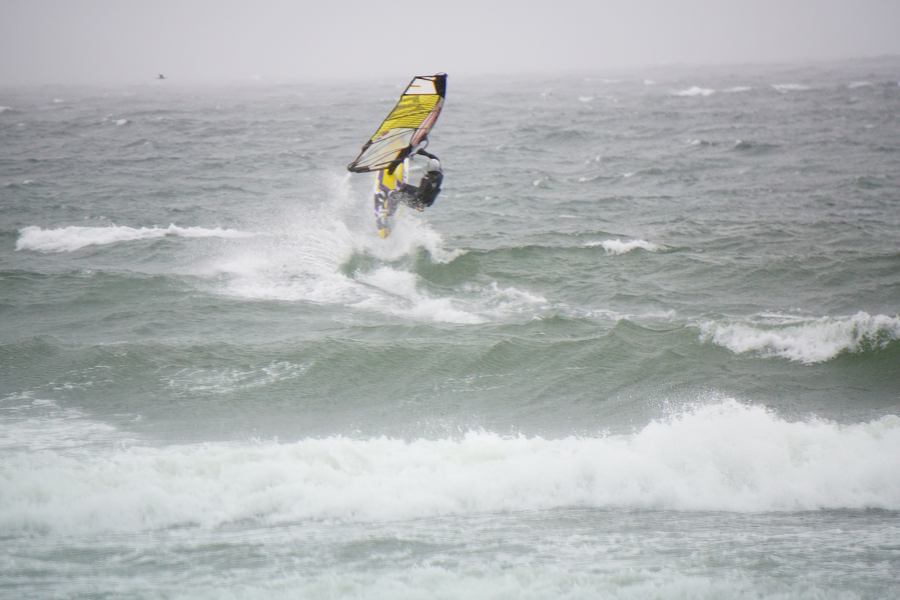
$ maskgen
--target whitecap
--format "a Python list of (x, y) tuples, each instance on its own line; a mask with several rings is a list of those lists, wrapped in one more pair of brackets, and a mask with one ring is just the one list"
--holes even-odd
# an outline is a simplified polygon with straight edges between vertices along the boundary
[(897, 316), (875, 315), (860, 312), (852, 316), (809, 318), (765, 314), (749, 320), (711, 321), (700, 324), (701, 333), (699, 337), (702, 342), (715, 344), (727, 348), (737, 354), (757, 352), (764, 356), (777, 356), (808, 364), (827, 361), (845, 352), (858, 352), (867, 348), (882, 347), (893, 341), (900, 339), (900, 320)]
[(383, 294), (370, 294), (353, 305), (362, 308), (373, 308), (392, 312), (399, 316), (413, 320), (465, 324), (475, 324), (485, 322), (484, 318), (460, 306), (460, 302), (451, 297), (435, 297), (418, 289), (419, 277), (413, 273), (388, 267), (382, 267), (370, 273), (357, 275), (357, 280), (381, 291)]
[(45, 229), (35, 226), (25, 227), (19, 231), (20, 235), (16, 243), (16, 250), (30, 250), (42, 252), (69, 252), (93, 245), (105, 245), (123, 242), (165, 237), (171, 235), (190, 238), (209, 237), (235, 238), (250, 236), (254, 234), (221, 228), (209, 229), (198, 227), (181, 228), (171, 223), (168, 228), (150, 228), (142, 227), (138, 229), (124, 226), (96, 227), (71, 226), (57, 229)]
[(786, 93), (792, 91), (802, 91), (809, 90), (809, 87), (801, 84), (792, 84), (773, 84), (772, 88), (781, 93)]
[(685, 90), (672, 92), (672, 95), (685, 97), (708, 96), (716, 92), (714, 89), (701, 88), (697, 86), (694, 86), (690, 88)]
[(614, 240), (606, 240), (594, 242), (589, 242), (584, 244), (585, 247), (595, 247), (599, 246), (603, 247), (606, 252), (610, 254), (623, 254), (639, 248), (647, 251), (654, 252), (658, 251), (663, 248), (656, 244), (640, 239), (624, 242), (617, 238)]

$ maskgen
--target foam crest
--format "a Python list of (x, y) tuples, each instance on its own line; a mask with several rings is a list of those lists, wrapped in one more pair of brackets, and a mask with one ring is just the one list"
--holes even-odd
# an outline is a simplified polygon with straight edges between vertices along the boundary
[(801, 84), (796, 84), (790, 83), (788, 84), (773, 84), (772, 88), (781, 93), (787, 93), (793, 91), (803, 91), (811, 89), (809, 87)]
[(0, 114), (9, 110), (11, 110), (11, 107), (5, 106), (0, 106)]
[(192, 446), (95, 448), (91, 453), (43, 452), (3, 454), (4, 489), (0, 497), (0, 536), (22, 531), (122, 532), (190, 525), (211, 527), (247, 519), (262, 520), (268, 524), (327, 519), (374, 522), (499, 511), (528, 511), (567, 507), (633, 507), (678, 510), (768, 511), (828, 508), (863, 508), (900, 509), (900, 418), (892, 415), (868, 423), (841, 425), (827, 421), (789, 422), (762, 408), (730, 401), (693, 407), (649, 424), (635, 434), (553, 440), (471, 432), (460, 439), (417, 440), (410, 442), (392, 438), (352, 439), (338, 436), (286, 444), (208, 444)]
[(661, 248), (659, 245), (640, 239), (624, 242), (617, 238), (614, 240), (606, 240), (595, 242), (587, 242), (584, 247), (594, 247), (599, 246), (603, 247), (606, 252), (610, 254), (623, 254), (639, 248), (651, 252), (658, 252)]
[(701, 88), (697, 86), (691, 86), (693, 87), (684, 90), (671, 92), (673, 96), (687, 97), (691, 97), (702, 96), (704, 97), (712, 95), (717, 90), (705, 88)]
[(885, 347), (888, 343), (900, 339), (900, 318), (883, 315), (871, 316), (863, 311), (852, 316), (830, 317), (811, 319), (778, 315), (762, 315), (749, 322), (707, 322), (701, 324), (700, 341), (725, 347), (736, 353), (758, 352), (765, 356), (777, 356), (809, 364), (830, 360), (844, 352), (856, 352)]
[(487, 313), (499, 316), (529, 312), (548, 306), (548, 301), (542, 296), (514, 288), (502, 288), (494, 281), (486, 290), (478, 290), (481, 302), (487, 309)]
[(106, 447), (126, 441), (121, 434), (110, 425), (85, 419), (82, 413), (73, 409), (61, 409), (54, 401), (33, 398), (33, 393), (25, 392), (4, 398), (0, 403), (0, 408), (4, 411), (0, 421), (0, 469), (2, 469), (2, 457), (8, 453), (17, 452), (37, 453), (46, 451), (76, 453), (100, 445)]
[(69, 252), (93, 245), (106, 245), (124, 242), (160, 238), (167, 236), (175, 236), (191, 238), (212, 237), (231, 238), (248, 237), (254, 234), (229, 229), (193, 227), (184, 228), (171, 224), (166, 228), (150, 228), (142, 227), (138, 229), (125, 226), (93, 227), (72, 226), (54, 229), (45, 229), (35, 226), (28, 226), (19, 231), (20, 236), (16, 243), (16, 250), (30, 250), (42, 252)]
[(383, 267), (370, 273), (357, 275), (358, 280), (370, 287), (382, 291), (383, 295), (372, 295), (354, 305), (359, 308), (379, 310), (412, 320), (465, 324), (476, 324), (526, 313), (533, 313), (548, 304), (545, 298), (514, 288), (502, 288), (494, 282), (486, 287), (471, 285), (465, 286), (453, 297), (434, 297), (418, 288), (420, 279), (416, 274), (387, 267)]
[(418, 275), (405, 271), (399, 271), (389, 267), (383, 267), (371, 273), (359, 275), (358, 280), (384, 292), (388, 298), (395, 297), (394, 301), (383, 302), (383, 298), (369, 298), (356, 304), (362, 307), (371, 306), (374, 301), (382, 306), (390, 307), (393, 313), (419, 320), (441, 322), (473, 324), (483, 322), (483, 318), (456, 307), (453, 298), (433, 298), (417, 289)]

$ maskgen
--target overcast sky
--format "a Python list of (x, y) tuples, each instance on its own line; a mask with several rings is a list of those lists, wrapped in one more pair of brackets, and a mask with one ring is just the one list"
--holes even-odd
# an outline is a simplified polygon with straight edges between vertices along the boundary
[(416, 0), (412, 1), (356, 0), (0, 0), (0, 84), (43, 83), (132, 83), (146, 81), (163, 72), (170, 80), (189, 82), (239, 81), (257, 77), (289, 81), (332, 76), (407, 76), (444, 71), (456, 76), (517, 72), (588, 71), (677, 64), (768, 63), (900, 55), (900, 0)]

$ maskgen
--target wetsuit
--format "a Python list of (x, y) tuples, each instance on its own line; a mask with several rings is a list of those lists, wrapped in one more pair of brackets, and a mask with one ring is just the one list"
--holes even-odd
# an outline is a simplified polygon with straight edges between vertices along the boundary
[[(405, 183), (400, 185), (394, 193), (398, 195), (400, 200), (409, 206), (418, 210), (432, 206), (440, 191), (443, 176), (441, 171), (436, 170), (426, 172), (421, 181), (418, 187)], [(418, 150), (416, 154), (428, 157), (429, 159), (439, 160), (436, 156), (429, 153), (424, 150)]]

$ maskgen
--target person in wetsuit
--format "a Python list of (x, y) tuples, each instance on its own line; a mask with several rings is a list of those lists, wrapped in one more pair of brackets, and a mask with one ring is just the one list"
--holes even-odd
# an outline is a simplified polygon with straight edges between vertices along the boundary
[(437, 156), (420, 149), (415, 153), (429, 158), (426, 172), (419, 183), (418, 187), (407, 183), (402, 183), (392, 194), (396, 199), (417, 210), (423, 211), (425, 207), (432, 206), (440, 191), (443, 176), (440, 162)]

